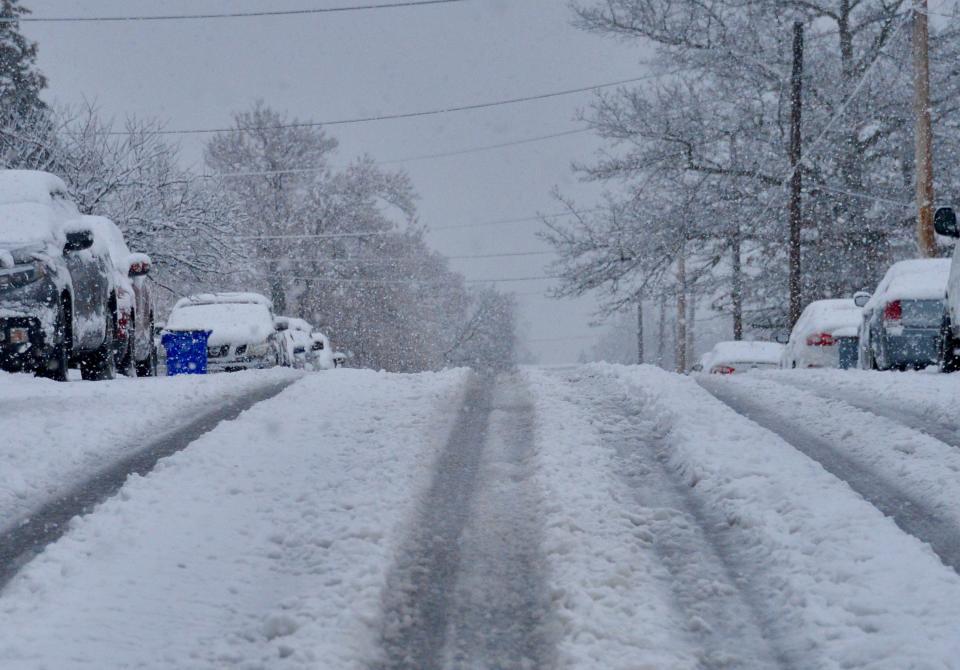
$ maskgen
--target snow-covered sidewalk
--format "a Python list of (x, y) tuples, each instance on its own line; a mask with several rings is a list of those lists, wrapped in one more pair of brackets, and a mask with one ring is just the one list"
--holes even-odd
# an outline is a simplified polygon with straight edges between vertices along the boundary
[(266, 667), (366, 667), (376, 655), (382, 589), (396, 549), (420, 493), (429, 482), (434, 456), (446, 439), (469, 374), (463, 370), (407, 376), (352, 370), (310, 375), (271, 400), (259, 404), (160, 463), (148, 476), (131, 478), (118, 495), (87, 516), (74, 521), (71, 530), (19, 573), (0, 597), (0, 666), (6, 669), (135, 667), (156, 668)]
[(229, 402), (261, 389), (296, 379), (301, 374), (287, 369), (276, 369), (227, 375), (188, 376), (132, 379), (120, 378), (114, 381), (63, 383), (0, 372), (0, 480), (0, 531), (32, 513), (42, 504), (71, 490), (77, 481), (102, 470), (116, 460), (141, 450), (162, 434)]

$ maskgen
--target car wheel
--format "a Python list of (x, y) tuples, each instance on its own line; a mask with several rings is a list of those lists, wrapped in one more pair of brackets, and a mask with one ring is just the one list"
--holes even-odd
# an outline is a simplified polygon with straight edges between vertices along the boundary
[(54, 328), (54, 333), (58, 340), (55, 346), (51, 349), (50, 356), (42, 361), (40, 367), (36, 372), (36, 376), (50, 379), (57, 381), (66, 382), (68, 378), (68, 370), (70, 355), (70, 339), (67, 332), (66, 315), (62, 305), (58, 311)]
[(116, 375), (115, 357), (113, 349), (114, 333), (114, 319), (108, 318), (103, 342), (96, 350), (83, 354), (80, 359), (80, 367), (82, 378), (89, 381), (113, 380)]
[(132, 324), (131, 326), (131, 337), (128, 338), (122, 355), (117, 363), (117, 368), (120, 373), (128, 377), (134, 377), (138, 374), (134, 365), (133, 347), (134, 345), (132, 335)]
[(136, 362), (136, 374), (140, 377), (152, 377), (157, 376), (158, 360), (158, 354), (155, 346), (152, 346), (150, 356), (144, 360)]
[(942, 330), (941, 341), (941, 371), (945, 373), (950, 373), (960, 371), (960, 356), (957, 351), (960, 344), (951, 334), (951, 329), (949, 321), (945, 320)]

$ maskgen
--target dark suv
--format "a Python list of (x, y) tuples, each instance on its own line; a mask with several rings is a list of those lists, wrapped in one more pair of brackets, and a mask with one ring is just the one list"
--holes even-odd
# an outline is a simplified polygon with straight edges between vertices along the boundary
[(0, 170), (0, 370), (31, 372), (65, 382), (69, 364), (78, 364), (84, 379), (112, 379), (115, 375), (113, 350), (116, 292), (104, 250), (94, 244), (93, 231), (83, 221), (64, 184), (59, 178), (44, 172), (12, 170)]

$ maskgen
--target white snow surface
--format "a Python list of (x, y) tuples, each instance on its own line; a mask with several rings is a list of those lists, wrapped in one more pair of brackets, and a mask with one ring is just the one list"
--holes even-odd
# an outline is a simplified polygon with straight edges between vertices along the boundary
[(268, 308), (259, 303), (231, 303), (206, 303), (178, 305), (169, 315), (165, 328), (171, 331), (197, 331), (208, 330), (212, 332), (208, 340), (209, 346), (217, 346), (227, 344), (256, 344), (264, 342), (274, 331), (274, 324)]
[(69, 491), (70, 485), (103, 469), (113, 461), (136, 452), (167, 431), (207, 412), (224, 402), (241, 396), (256, 389), (299, 376), (292, 371), (279, 369), (222, 375), (126, 379), (104, 382), (61, 383), (21, 374), (0, 373), (0, 435), (4, 436), (0, 443), (0, 530), (30, 514), (48, 500)]
[(946, 287), (950, 271), (951, 259), (939, 258), (937, 259), (917, 259), (901, 261), (893, 264), (886, 273), (864, 309), (870, 309), (881, 307), (890, 301), (908, 299), (944, 299), (946, 292)]
[(260, 304), (272, 310), (273, 306), (271, 300), (261, 294), (249, 292), (219, 292), (211, 293), (197, 294), (181, 298), (175, 303), (174, 309), (185, 305), (196, 304), (245, 303), (255, 303)]
[(535, 407), (534, 481), (543, 492), (543, 554), (551, 572), (552, 600), (561, 629), (558, 645), (558, 667), (565, 668), (620, 670), (663, 668), (678, 670), (697, 667), (695, 652), (685, 634), (685, 621), (672, 607), (668, 577), (654, 559), (638, 511), (626, 502), (631, 496), (617, 473), (615, 454), (601, 442), (604, 417), (594, 417), (589, 407), (577, 406), (578, 389), (546, 371), (532, 368), (523, 370)]
[(449, 435), (469, 372), (462, 370), (402, 376), (356, 369), (308, 376), (273, 399), (261, 403), (167, 459), (146, 477), (131, 477), (119, 494), (85, 517), (73, 520), (71, 530), (21, 571), (0, 597), (0, 664), (6, 670), (92, 668), (367, 668), (376, 658), (382, 588), (419, 493), (428, 486), (432, 462)]
[(711, 366), (744, 363), (754, 363), (778, 366), (784, 349), (784, 345), (774, 342), (746, 341), (724, 341), (716, 344), (703, 358), (705, 371)]
[[(960, 649), (955, 623), (960, 613), (960, 576), (943, 565), (927, 545), (901, 531), (895, 524), (817, 464), (773, 434), (732, 411), (688, 379), (648, 366), (632, 367), (597, 364), (586, 369), (618, 380), (636, 395), (636, 411), (657, 422), (662, 436), (662, 455), (708, 511), (723, 520), (721, 533), (744, 580), (782, 655), (798, 668), (953, 668)], [(583, 667), (690, 667), (696, 648), (677, 634), (689, 623), (677, 619), (642, 539), (647, 529), (644, 515), (630, 512), (611, 469), (611, 456), (600, 449), (591, 421), (600, 429), (615, 418), (595, 414), (596, 408), (584, 407), (575, 386), (545, 383), (542, 373), (532, 372), (540, 416), (538, 446), (552, 506), (548, 537), (561, 614), (568, 627), (561, 648), (572, 665)], [(873, 438), (875, 450), (895, 452), (902, 442), (894, 435), (884, 450)], [(902, 453), (901, 464), (908, 468), (911, 457)], [(738, 382), (746, 385), (757, 379), (749, 375)], [(915, 471), (932, 474), (922, 462)], [(940, 481), (954, 476), (948, 467)]]

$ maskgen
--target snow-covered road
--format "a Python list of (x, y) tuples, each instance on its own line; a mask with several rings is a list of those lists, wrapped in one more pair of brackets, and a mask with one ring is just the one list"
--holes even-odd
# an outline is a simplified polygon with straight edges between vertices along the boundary
[[(345, 370), (307, 376), (197, 439), (82, 518), (16, 574), (0, 595), (0, 667), (6, 668), (733, 668), (952, 668), (960, 656), (960, 476), (953, 398), (960, 397), (960, 375), (787, 371), (730, 378), (685, 378), (650, 367), (593, 365), (486, 376), (462, 370), (413, 376)], [(15, 423), (8, 429), (36, 441), (42, 437)], [(65, 483), (78, 471), (58, 469)]]

